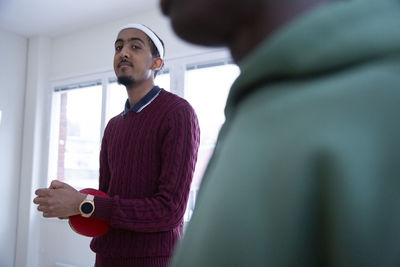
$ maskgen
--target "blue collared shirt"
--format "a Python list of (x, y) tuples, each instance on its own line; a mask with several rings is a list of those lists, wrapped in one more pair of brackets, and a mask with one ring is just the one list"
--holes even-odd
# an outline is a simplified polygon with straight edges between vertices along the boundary
[(130, 111), (134, 111), (132, 112), (138, 113), (141, 111), (155, 99), (159, 94), (161, 90), (161, 88), (157, 86), (154, 86), (145, 96), (132, 107), (130, 107), (129, 99), (126, 100), (123, 116), (124, 116)]

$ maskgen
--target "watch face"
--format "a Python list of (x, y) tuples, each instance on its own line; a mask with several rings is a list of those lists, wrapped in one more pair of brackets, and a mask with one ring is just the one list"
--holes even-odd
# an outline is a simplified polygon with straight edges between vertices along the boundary
[(86, 214), (90, 214), (93, 210), (93, 205), (91, 204), (92, 203), (87, 202), (83, 203), (81, 207), (81, 211)]

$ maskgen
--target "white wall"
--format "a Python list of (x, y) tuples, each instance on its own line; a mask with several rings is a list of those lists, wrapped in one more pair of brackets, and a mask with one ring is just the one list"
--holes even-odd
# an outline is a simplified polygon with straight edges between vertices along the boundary
[[(166, 61), (177, 58), (209, 52), (213, 50), (203, 48), (187, 44), (178, 39), (172, 31), (167, 20), (162, 16), (158, 10), (154, 10), (149, 12), (94, 27), (87, 29), (83, 29), (77, 32), (55, 38), (51, 41), (51, 48), (49, 70), (49, 81), (54, 82), (58, 82), (65, 79), (76, 78), (101, 72), (113, 70), (112, 61), (113, 63), (114, 44), (118, 29), (122, 26), (128, 23), (142, 23), (153, 29), (164, 41), (166, 48)], [(90, 238), (80, 236), (72, 231), (69, 227), (67, 221), (61, 221), (57, 219), (47, 219), (39, 218), (40, 230), (40, 235), (39, 240), (36, 245), (32, 245), (29, 249), (38, 253), (39, 257), (37, 266), (44, 267), (53, 267), (57, 262), (79, 266), (93, 266), (95, 254), (89, 249)], [(31, 255), (27, 260), (28, 263), (35, 256)], [(34, 267), (37, 265), (29, 265), (29, 267)], [(39, 184), (44, 182), (40, 179)], [(31, 218), (35, 217), (34, 213)]]
[(27, 41), (25, 38), (0, 30), (0, 109), (2, 112), (2, 117), (0, 125), (0, 183), (1, 187), (0, 202), (0, 208), (1, 212), (0, 221), (0, 266), (14, 266), (14, 261), (16, 245), (17, 218), (19, 194), (21, 160), (22, 138), (26, 73)]
[(93, 266), (94, 256), (89, 247), (90, 239), (76, 234), (70, 229), (66, 221), (42, 218), (32, 201), (36, 187), (47, 186), (47, 168), (51, 98), (50, 83), (70, 78), (75, 78), (112, 70), (113, 46), (118, 29), (126, 23), (143, 23), (156, 31), (166, 44), (166, 62), (189, 56), (200, 55), (214, 50), (190, 45), (178, 39), (170, 28), (169, 23), (156, 9), (142, 14), (126, 18), (51, 39), (44, 37), (25, 38), (0, 30), (0, 109), (2, 113), (0, 128), (0, 181), (2, 192), (0, 196), (0, 209), (3, 213), (0, 217), (0, 267), (53, 267), (57, 262), (71, 264), (75, 266)]
[(26, 89), (24, 107), (24, 119), (22, 145), (21, 176), (20, 180), (19, 195), (17, 241), (15, 266), (36, 266), (39, 261), (39, 253), (40, 225), (39, 221), (40, 215), (32, 201), (35, 196), (34, 191), (39, 187), (47, 186), (46, 170), (47, 162), (47, 146), (49, 141), (48, 134), (50, 107), (50, 99), (51, 93), (48, 84), (48, 74), (50, 58), (49, 52), (51, 45), (51, 39), (43, 37), (35, 37), (28, 40), (28, 55), (26, 63), (27, 75)]
[(171, 59), (208, 52), (213, 50), (197, 46), (191, 45), (178, 39), (173, 32), (167, 19), (157, 10), (154, 10), (138, 15), (126, 18), (88, 29), (84, 29), (76, 33), (60, 37), (53, 40), (52, 61), (52, 68), (50, 74), (51, 79), (59, 79), (99, 71), (109, 71), (113, 70), (113, 62), (114, 44), (119, 28), (129, 23), (142, 23), (154, 30), (160, 37), (164, 41), (166, 49), (166, 62)]

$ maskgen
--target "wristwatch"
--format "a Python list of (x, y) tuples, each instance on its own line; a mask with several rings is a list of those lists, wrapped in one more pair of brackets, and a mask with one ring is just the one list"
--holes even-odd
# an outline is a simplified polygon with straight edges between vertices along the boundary
[(81, 216), (88, 218), (92, 215), (95, 209), (94, 200), (94, 195), (87, 194), (86, 198), (82, 201), (79, 207), (79, 210), (81, 214)]

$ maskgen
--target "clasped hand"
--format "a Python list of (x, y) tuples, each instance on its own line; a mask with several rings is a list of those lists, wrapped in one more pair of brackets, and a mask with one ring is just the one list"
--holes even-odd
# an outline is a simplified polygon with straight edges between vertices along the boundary
[(81, 202), (85, 199), (86, 195), (81, 193), (69, 185), (65, 183), (61, 182), (57, 180), (53, 180), (48, 188), (41, 188), (36, 190), (35, 193), (37, 196), (33, 201), (33, 203), (38, 204), (37, 210), (43, 213), (43, 217), (57, 217), (61, 219), (64, 219), (77, 214), (80, 214), (79, 210), (79, 206)]

